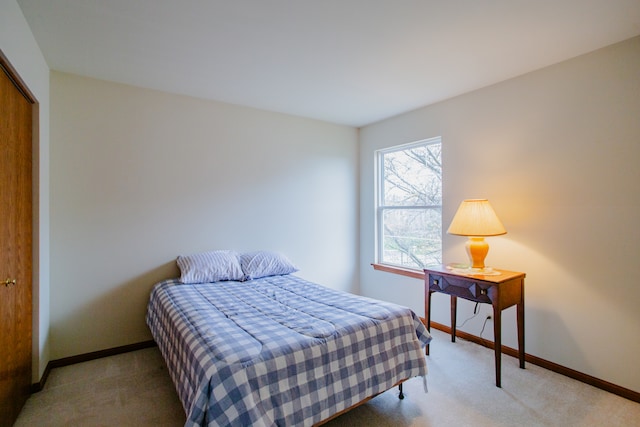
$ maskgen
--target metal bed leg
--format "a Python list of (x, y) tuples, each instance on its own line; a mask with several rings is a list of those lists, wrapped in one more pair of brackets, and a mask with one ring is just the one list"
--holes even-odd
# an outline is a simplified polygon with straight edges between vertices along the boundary
[(399, 389), (399, 396), (398, 396), (400, 400), (404, 399), (403, 388), (403, 384), (401, 383), (398, 385)]

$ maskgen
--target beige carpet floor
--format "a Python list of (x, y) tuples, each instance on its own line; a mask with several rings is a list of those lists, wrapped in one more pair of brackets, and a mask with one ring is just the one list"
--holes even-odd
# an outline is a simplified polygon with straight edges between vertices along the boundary
[[(451, 344), (449, 336), (435, 330), (429, 358), (428, 393), (424, 392), (422, 380), (417, 377), (405, 383), (405, 399), (399, 401), (397, 388), (387, 391), (367, 403), (329, 422), (326, 426), (433, 426), (563, 426), (640, 426), (640, 404), (628, 400), (530, 364), (521, 371), (515, 358), (503, 355), (502, 389), (494, 386), (493, 351), (460, 339)], [(184, 413), (162, 359), (156, 347), (51, 370), (45, 389), (29, 398), (15, 426), (183, 426), (185, 419)]]

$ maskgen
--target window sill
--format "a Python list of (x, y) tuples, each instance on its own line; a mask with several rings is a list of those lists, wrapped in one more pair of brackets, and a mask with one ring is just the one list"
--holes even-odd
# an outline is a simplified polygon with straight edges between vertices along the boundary
[(419, 279), (424, 280), (425, 276), (424, 272), (422, 271), (415, 270), (394, 266), (372, 263), (373, 268), (376, 270), (404, 276)]

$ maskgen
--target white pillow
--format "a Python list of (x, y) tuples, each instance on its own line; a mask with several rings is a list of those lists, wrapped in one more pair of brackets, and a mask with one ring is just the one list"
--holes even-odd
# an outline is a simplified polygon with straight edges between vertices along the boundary
[(178, 257), (177, 262), (181, 272), (180, 282), (187, 284), (215, 282), (229, 280), (234, 280), (239, 281), (243, 279), (243, 273), (238, 259), (238, 255), (235, 251), (225, 250), (219, 250)]
[(264, 251), (255, 251), (251, 252), (241, 253), (239, 256), (241, 267), (243, 271), (245, 280), (257, 279), (263, 277), (289, 274), (299, 270), (286, 256), (276, 252)]

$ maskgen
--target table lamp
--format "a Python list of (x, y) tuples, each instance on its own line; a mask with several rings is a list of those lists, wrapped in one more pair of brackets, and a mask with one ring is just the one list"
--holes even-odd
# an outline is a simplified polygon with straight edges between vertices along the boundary
[(471, 262), (470, 269), (476, 273), (489, 272), (493, 270), (485, 267), (484, 261), (489, 249), (489, 245), (485, 242), (484, 237), (501, 235), (506, 234), (506, 230), (487, 199), (467, 199), (461, 203), (446, 233), (455, 235), (468, 236), (465, 247)]

